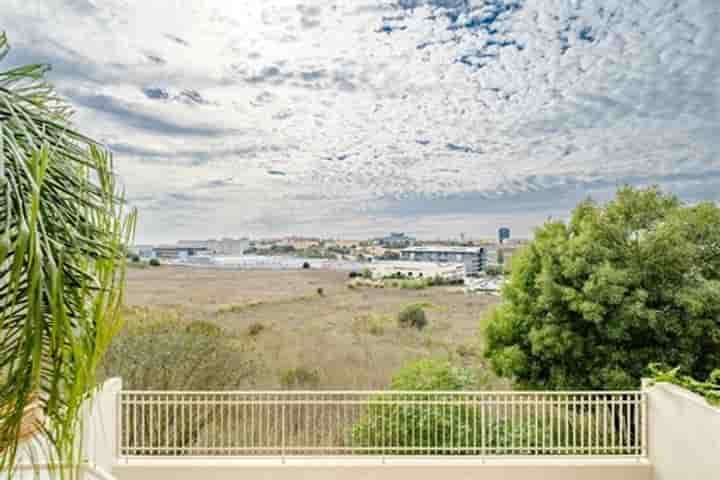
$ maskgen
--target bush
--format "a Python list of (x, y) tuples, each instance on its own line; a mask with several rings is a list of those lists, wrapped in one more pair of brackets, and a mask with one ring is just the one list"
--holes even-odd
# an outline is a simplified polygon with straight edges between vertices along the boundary
[[(408, 395), (406, 399), (417, 401), (443, 401), (448, 403), (441, 408), (419, 404), (394, 405), (390, 403), (371, 404), (367, 413), (353, 426), (352, 435), (354, 445), (366, 447), (456, 447), (469, 446), (466, 440), (479, 437), (473, 435), (478, 427), (478, 416), (471, 417), (471, 408), (462, 403), (453, 404), (453, 400), (462, 398), (450, 396), (434, 395), (432, 391), (458, 391), (472, 387), (475, 381), (469, 370), (452, 366), (448, 361), (437, 359), (423, 359), (406, 365), (393, 376), (391, 388), (398, 391), (429, 392), (428, 394), (416, 393)], [(427, 454), (427, 451), (404, 450), (401, 454)], [(378, 396), (376, 400), (380, 401), (383, 398)]]
[(129, 389), (142, 390), (231, 390), (251, 385), (258, 366), (254, 353), (245, 348), (231, 335), (216, 324), (204, 321), (189, 321), (172, 318), (158, 320), (142, 321), (136, 320), (129, 322), (125, 329), (112, 342), (102, 364), (102, 374), (107, 378), (118, 376), (123, 378), (124, 385)]
[(288, 369), (281, 373), (280, 378), (281, 387), (288, 390), (299, 389), (315, 389), (319, 386), (320, 380), (320, 372), (316, 369), (311, 369), (303, 367), (297, 367)]
[(248, 327), (247, 331), (247, 335), (251, 337), (254, 337), (258, 335), (263, 331), (266, 329), (265, 325), (260, 322), (254, 322)]
[(317, 294), (320, 296), (324, 296), (324, 289), (322, 287), (318, 287), (317, 290)]
[(140, 258), (139, 256), (135, 254), (130, 257), (132, 262), (134, 263), (138, 263), (140, 262)]
[(156, 267), (160, 266), (161, 264), (159, 260), (155, 258), (154, 258), (149, 261), (149, 263), (150, 265)]
[(303, 263), (302, 268), (305, 269), (310, 269), (311, 267), (310, 263), (306, 261), (306, 262)]
[(427, 325), (428, 321), (425, 311), (420, 305), (409, 305), (402, 310), (398, 315), (397, 319), (399, 327), (406, 328), (412, 327), (419, 330), (423, 329)]
[(653, 382), (668, 382), (679, 386), (702, 396), (712, 405), (720, 408), (720, 369), (716, 369), (711, 372), (706, 381), (702, 382), (680, 373), (680, 368), (669, 369), (665, 368), (660, 364), (650, 364), (649, 369)]
[(454, 366), (447, 360), (429, 358), (416, 361), (408, 364), (396, 372), (392, 377), (391, 386), (392, 390), (409, 391), (454, 391), (472, 388), (475, 384), (474, 376), (469, 369)]

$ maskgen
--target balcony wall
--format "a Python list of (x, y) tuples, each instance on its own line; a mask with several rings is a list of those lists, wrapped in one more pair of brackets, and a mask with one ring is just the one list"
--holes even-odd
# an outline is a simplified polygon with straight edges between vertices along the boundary
[(648, 389), (648, 410), (649, 446), (650, 461), (655, 468), (655, 480), (708, 479), (720, 478), (720, 409), (710, 406), (704, 398), (674, 385), (662, 383)]

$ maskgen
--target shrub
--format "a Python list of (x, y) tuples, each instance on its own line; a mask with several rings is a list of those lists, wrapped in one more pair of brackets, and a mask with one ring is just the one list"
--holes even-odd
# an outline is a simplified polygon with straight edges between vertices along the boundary
[(297, 389), (314, 389), (318, 387), (320, 382), (320, 372), (316, 369), (311, 369), (304, 367), (295, 367), (283, 371), (280, 376), (280, 383), (282, 388), (290, 390)]
[(217, 324), (205, 321), (189, 321), (172, 318), (143, 321), (136, 320), (128, 323), (127, 327), (113, 340), (102, 364), (102, 372), (105, 378), (121, 376), (128, 389), (147, 390), (224, 390), (237, 389), (251, 384), (258, 366), (255, 355)]
[[(420, 393), (409, 394), (406, 400), (423, 401), (444, 401), (448, 404), (440, 408), (419, 404), (394, 405), (390, 403), (371, 404), (367, 413), (353, 426), (352, 435), (354, 445), (366, 447), (453, 447), (466, 446), (467, 438), (478, 438), (472, 436), (477, 426), (473, 423), (470, 408), (462, 403), (453, 404), (453, 400), (459, 397), (432, 395), (432, 391), (457, 391), (469, 388), (474, 384), (473, 376), (469, 370), (452, 366), (448, 361), (437, 359), (423, 359), (406, 365), (393, 376), (391, 390), (421, 392), (430, 392), (426, 394)], [(422, 454), (428, 451), (403, 450), (401, 454)]]
[(407, 328), (412, 327), (421, 330), (427, 325), (428, 321), (425, 311), (420, 305), (409, 305), (402, 310), (398, 315), (397, 320), (400, 327)]
[(160, 266), (161, 264), (159, 260), (159, 259), (154, 258), (149, 261), (149, 263), (150, 265), (156, 267)]
[(260, 334), (266, 328), (264, 324), (260, 322), (254, 322), (248, 327), (247, 331), (247, 335), (251, 337), (254, 337)]
[(131, 257), (131, 261), (134, 263), (136, 263), (140, 262), (140, 257), (137, 255), (132, 255)]
[(668, 382), (682, 387), (702, 396), (712, 405), (720, 408), (720, 369), (716, 369), (711, 372), (706, 381), (702, 382), (680, 373), (680, 368), (668, 369), (663, 368), (661, 364), (650, 364), (649, 369), (650, 373), (654, 382)]
[(305, 269), (310, 269), (311, 267), (310, 263), (306, 261), (306, 262), (303, 263), (302, 268)]
[(426, 358), (408, 364), (396, 372), (392, 377), (391, 386), (392, 390), (411, 391), (452, 391), (470, 389), (475, 383), (474, 376), (470, 370), (466, 368), (453, 366), (449, 361), (435, 358)]
[(473, 357), (477, 355), (477, 352), (475, 347), (471, 345), (463, 344), (459, 344), (456, 349), (456, 353), (462, 358)]
[(322, 287), (318, 287), (317, 290), (317, 294), (320, 296), (324, 296), (324, 289)]

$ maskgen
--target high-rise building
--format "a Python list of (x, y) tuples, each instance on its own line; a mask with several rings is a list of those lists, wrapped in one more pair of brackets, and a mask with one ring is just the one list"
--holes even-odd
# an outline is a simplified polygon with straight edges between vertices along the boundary
[(498, 231), (498, 239), (499, 243), (503, 244), (505, 240), (509, 240), (511, 235), (510, 229), (506, 227), (501, 227)]

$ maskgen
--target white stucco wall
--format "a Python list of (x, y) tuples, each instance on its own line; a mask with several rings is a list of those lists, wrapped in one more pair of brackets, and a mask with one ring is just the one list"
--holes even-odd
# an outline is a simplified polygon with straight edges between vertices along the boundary
[(648, 413), (649, 455), (655, 471), (655, 480), (701, 480), (720, 479), (720, 409), (710, 406), (702, 397), (674, 385), (665, 383), (660, 383), (648, 389)]
[[(103, 479), (102, 472), (110, 472), (115, 462), (116, 454), (116, 446), (117, 394), (122, 388), (122, 381), (118, 378), (107, 380), (84, 406), (81, 426), (83, 431), (78, 440), (82, 442), (82, 455), (90, 466), (82, 469), (81, 479)], [(18, 479), (27, 480), (59, 478), (59, 472), (49, 475), (46, 465), (51, 462), (46, 453), (51, 449), (45, 440), (38, 437), (21, 446), (17, 462), (19, 466), (13, 476), (13, 480)], [(7, 476), (0, 471), (0, 480), (6, 480)], [(71, 478), (71, 472), (66, 472), (67, 478)], [(96, 471), (95, 466), (100, 468)]]
[(95, 465), (108, 472), (113, 468), (117, 454), (117, 416), (118, 394), (122, 389), (122, 382), (120, 378), (114, 378), (105, 382), (85, 407), (83, 419), (83, 454), (89, 463)]

